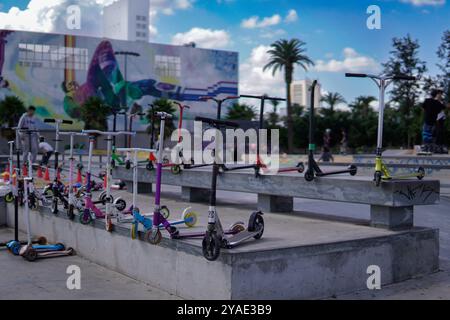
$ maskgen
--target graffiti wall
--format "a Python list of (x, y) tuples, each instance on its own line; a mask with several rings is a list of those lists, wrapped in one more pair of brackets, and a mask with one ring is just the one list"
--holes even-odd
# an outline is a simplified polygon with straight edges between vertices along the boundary
[[(87, 99), (94, 96), (99, 98), (114, 110), (130, 111), (137, 108), (148, 109), (148, 105), (158, 98), (167, 98), (188, 104), (192, 107), (185, 115), (185, 119), (193, 119), (196, 115), (215, 116), (216, 107), (213, 103), (200, 101), (201, 96), (238, 95), (238, 54), (233, 52), (199, 49), (188, 47), (132, 42), (85, 37), (0, 30), (0, 100), (9, 95), (16, 95), (27, 105), (36, 105), (39, 119), (47, 117), (55, 117), (75, 120), (77, 128), (82, 128), (83, 124), (80, 120), (80, 113)], [(141, 119), (140, 127), (135, 129), (143, 129), (146, 125), (145, 120)]]

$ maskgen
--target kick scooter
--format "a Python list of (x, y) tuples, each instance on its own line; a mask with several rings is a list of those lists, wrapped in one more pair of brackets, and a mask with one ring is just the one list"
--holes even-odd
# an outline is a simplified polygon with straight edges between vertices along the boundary
[[(175, 226), (164, 217), (161, 211), (161, 184), (163, 160), (162, 150), (164, 150), (164, 132), (166, 119), (170, 119), (172, 116), (164, 112), (157, 112), (156, 114), (161, 120), (160, 127), (159, 150), (157, 154), (155, 198), (155, 207), (153, 215), (152, 224), (150, 225), (144, 225), (145, 229), (146, 229), (144, 237), (150, 243), (155, 245), (160, 243), (162, 240), (162, 235), (160, 229), (164, 228), (170, 234), (171, 239), (200, 238), (204, 236), (205, 232), (187, 233), (180, 233)], [(243, 224), (244, 223), (238, 222), (233, 224), (227, 232), (232, 234), (240, 232), (244, 229)], [(196, 215), (194, 216), (192, 211), (184, 211), (182, 220), (195, 217), (193, 221), (196, 221)]]
[[(105, 219), (105, 227), (108, 232), (112, 231), (111, 203), (115, 210), (122, 211), (126, 209), (126, 204), (125, 200), (118, 198), (114, 200), (111, 194), (111, 154), (113, 137), (116, 137), (120, 135), (135, 135), (135, 132), (104, 132), (96, 130), (82, 130), (83, 134), (89, 135), (89, 147), (88, 166), (86, 174), (86, 183), (84, 201), (84, 208), (83, 212), (79, 217), (81, 223), (85, 225), (90, 224), (95, 219)], [(101, 197), (100, 201), (94, 202), (92, 199), (91, 179), (92, 171), (92, 159), (95, 140), (95, 135), (102, 135), (107, 136), (107, 154), (106, 177), (106, 189), (105, 196)], [(96, 206), (99, 204), (106, 204), (105, 213)]]
[[(261, 174), (263, 170), (269, 168), (262, 160), (260, 154), (260, 135), (258, 131), (257, 136), (257, 151), (256, 164), (240, 166), (231, 167), (221, 166), (221, 171), (233, 171), (245, 169), (254, 169), (256, 178)], [(270, 97), (266, 95), (259, 96), (249, 95), (241, 95), (240, 98), (244, 98), (255, 99), (260, 100), (259, 128), (261, 131), (264, 127), (264, 123), (265, 103), (267, 100), (274, 101), (286, 101), (286, 99), (275, 97)], [(304, 164), (300, 161), (295, 167), (291, 167), (278, 169), (277, 173), (281, 173), (294, 172), (303, 173), (304, 169)]]
[[(27, 244), (20, 247), (19, 255), (31, 262), (39, 258), (46, 258), (66, 256), (71, 256), (76, 252), (71, 248), (66, 249), (64, 245), (59, 243), (57, 244), (53, 244), (33, 245), (31, 238), (30, 213), (29, 205), (25, 205), (25, 222), (27, 230)], [(28, 176), (23, 178), (24, 182), (24, 196), (25, 202), (29, 202), (28, 193), (28, 183), (32, 181), (32, 176)], [(31, 156), (27, 159), (31, 162)], [(30, 173), (33, 171), (29, 171)]]
[(321, 170), (314, 157), (314, 153), (316, 149), (316, 146), (314, 140), (315, 122), (314, 120), (315, 116), (314, 112), (315, 96), (315, 89), (318, 82), (314, 80), (310, 89), (311, 91), (311, 102), (309, 116), (309, 138), (308, 167), (306, 171), (304, 176), (306, 181), (310, 182), (314, 180), (316, 177), (320, 177), (348, 173), (352, 176), (355, 176), (357, 173), (357, 167), (353, 164), (349, 165), (347, 169), (341, 170), (331, 171), (325, 172)]
[(386, 75), (377, 75), (354, 73), (346, 73), (345, 77), (369, 78), (375, 82), (379, 89), (379, 113), (378, 122), (377, 145), (375, 163), (374, 183), (379, 187), (382, 181), (397, 179), (405, 179), (414, 177), (421, 180), (425, 177), (425, 171), (423, 167), (419, 167), (416, 173), (400, 175), (391, 175), (391, 174), (388, 168), (383, 162), (382, 158), (384, 113), (385, 103), (385, 91), (388, 86), (395, 81), (415, 81), (416, 77), (413, 76), (401, 75), (390, 76)]
[(60, 201), (63, 205), (65, 210), (68, 210), (68, 201), (66, 197), (64, 184), (60, 181), (58, 172), (60, 171), (59, 165), (59, 152), (60, 132), (60, 126), (63, 124), (71, 125), (74, 122), (70, 120), (52, 119), (44, 119), (45, 123), (55, 123), (55, 157), (54, 164), (55, 174), (53, 182), (44, 188), (44, 195), (52, 195), (52, 201), (51, 210), (53, 214), (57, 215), (59, 212), (58, 205)]
[[(239, 97), (237, 96), (229, 96), (221, 99), (210, 96), (203, 96), (199, 98), (202, 101), (208, 101), (210, 100), (216, 102), (217, 106), (217, 114), (216, 118), (220, 120), (222, 111), (222, 107), (223, 105), (226, 101), (239, 99)], [(205, 167), (214, 165), (212, 164), (195, 164), (194, 165), (193, 160), (191, 164), (183, 164), (183, 169), (192, 169)], [(181, 171), (181, 166), (177, 169)]]
[(8, 163), (9, 167), (9, 183), (8, 181), (9, 189), (10, 190), (4, 197), (4, 198), (7, 203), (12, 203), (14, 200), (14, 191), (13, 178), (13, 174), (15, 174), (15, 171), (13, 165), (14, 150), (14, 146), (15, 142), (13, 141), (9, 141), (8, 143), (10, 152), (9, 153)]
[[(23, 245), (27, 245), (28, 241), (19, 241), (18, 216), (18, 209), (19, 205), (18, 192), (18, 187), (13, 184), (13, 174), (16, 175), (17, 184), (19, 180), (19, 171), (13, 167), (13, 163), (14, 145), (17, 144), (13, 141), (8, 142), (10, 148), (10, 152), (9, 165), (11, 193), (10, 194), (12, 198), (10, 202), (14, 201), (14, 206), (15, 210), (14, 217), (14, 240), (9, 241), (4, 243), (0, 243), (0, 248), (6, 248), (15, 255), (19, 255), (20, 247)], [(38, 244), (42, 245), (47, 243), (47, 239), (44, 237), (40, 237), (37, 239), (32, 241), (33, 244)], [(21, 151), (17, 147), (17, 156), (18, 166), (20, 166), (20, 157)]]
[(75, 192), (76, 186), (75, 188), (73, 178), (75, 166), (74, 149), (74, 138), (77, 136), (86, 136), (86, 134), (79, 132), (60, 132), (61, 135), (69, 136), (70, 140), (70, 144), (69, 167), (69, 180), (68, 189), (66, 193), (67, 195), (67, 215), (71, 221), (76, 217), (74, 212), (76, 208), (80, 212), (82, 212), (84, 205), (79, 192)]
[[(208, 217), (208, 224), (206, 232), (203, 238), (202, 245), (203, 254), (206, 259), (210, 261), (214, 261), (219, 257), (221, 248), (232, 248), (251, 238), (258, 239), (262, 237), (264, 230), (264, 224), (263, 213), (260, 211), (252, 213), (249, 219), (248, 228), (234, 235), (226, 236), (217, 212), (216, 203), (216, 198), (217, 178), (219, 173), (220, 165), (215, 161), (213, 165), (211, 185), (210, 198)], [(236, 123), (199, 117), (197, 117), (195, 121), (201, 121), (210, 125), (219, 130), (226, 127), (237, 128), (238, 126)]]
[[(140, 213), (140, 209), (136, 206), (136, 202), (138, 186), (138, 165), (139, 167), (138, 156), (139, 152), (157, 152), (153, 149), (131, 148), (121, 148), (116, 151), (131, 153), (133, 154), (133, 184), (132, 205), (126, 212), (119, 213), (118, 218), (118, 222), (132, 222), (131, 231), (131, 238), (136, 240), (137, 236), (139, 223), (143, 225), (145, 231), (151, 229), (153, 225), (152, 214), (145, 215)], [(171, 221), (170, 224), (173, 225), (185, 224), (189, 227), (194, 227), (197, 221), (197, 214), (193, 212), (191, 207), (184, 209), (180, 220), (176, 221)], [(169, 218), (170, 213), (169, 209), (165, 206), (161, 206), (160, 212), (165, 219)], [(126, 215), (132, 215), (132, 220), (123, 217)]]

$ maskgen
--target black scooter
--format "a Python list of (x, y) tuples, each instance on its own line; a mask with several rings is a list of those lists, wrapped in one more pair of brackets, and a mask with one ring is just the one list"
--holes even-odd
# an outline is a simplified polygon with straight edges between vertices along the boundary
[[(53, 119), (44, 119), (45, 123), (55, 123), (55, 149), (54, 158), (55, 156), (54, 164), (55, 176), (53, 182), (47, 185), (44, 189), (44, 195), (53, 197), (52, 198), (51, 212), (56, 215), (59, 213), (58, 205), (60, 201), (63, 205), (67, 213), (68, 211), (68, 197), (65, 191), (65, 185), (60, 181), (58, 172), (60, 171), (59, 164), (59, 142), (61, 142), (60, 135), (60, 128), (61, 124), (72, 125), (73, 121), (69, 120)], [(73, 216), (69, 216), (69, 218), (73, 219)]]
[[(4, 243), (0, 243), (0, 248), (5, 248), (15, 255), (19, 255), (21, 246), (26, 245), (29, 241), (19, 241), (19, 231), (18, 212), (20, 204), (19, 202), (24, 200), (19, 198), (19, 191), (22, 195), (24, 190), (20, 190), (21, 186), (23, 189), (23, 177), (19, 176), (21, 171), (17, 168), (20, 168), (21, 162), (21, 149), (19, 148), (20, 144), (16, 142), (10, 143), (11, 150), (16, 149), (16, 165), (16, 169), (9, 169), (11, 173), (13, 173), (10, 177), (11, 182), (13, 179), (13, 174), (15, 174), (17, 178), (17, 185), (12, 185), (12, 194), (14, 198), (14, 239)], [(33, 244), (38, 244), (43, 245), (47, 243), (47, 239), (44, 237), (40, 237), (32, 241)], [(11, 168), (12, 168), (12, 157), (10, 163)], [(18, 140), (18, 134), (17, 137)]]
[[(238, 166), (230, 167), (225, 166), (221, 166), (221, 171), (233, 171), (247, 169), (254, 169), (256, 178), (261, 175), (261, 170), (266, 169), (267, 165), (262, 161), (260, 154), (260, 136), (258, 132), (257, 137), (257, 156), (256, 163), (251, 165)], [(274, 97), (272, 97), (265, 95), (260, 96), (248, 95), (240, 95), (240, 98), (244, 98), (257, 99), (261, 101), (260, 105), (259, 124), (259, 128), (260, 130), (264, 128), (264, 121), (265, 103), (267, 100), (274, 101), (286, 101), (286, 99)], [(299, 162), (295, 167), (280, 168), (277, 172), (279, 173), (294, 172), (303, 173), (305, 168), (303, 163)]]
[[(216, 209), (216, 198), (217, 178), (219, 174), (219, 170), (221, 165), (214, 161), (213, 165), (211, 185), (210, 199), (208, 217), (208, 226), (202, 242), (202, 248), (204, 257), (210, 261), (214, 261), (219, 257), (221, 248), (232, 248), (251, 238), (258, 239), (262, 237), (264, 230), (264, 221), (262, 211), (254, 212), (251, 214), (247, 228), (240, 232), (229, 236), (227, 236), (223, 228)], [(227, 127), (232, 128), (238, 128), (237, 124), (233, 122), (198, 117), (194, 120), (206, 123), (219, 130)]]
[(309, 131), (309, 144), (308, 163), (308, 167), (306, 171), (304, 176), (306, 181), (311, 182), (317, 177), (321, 177), (330, 175), (343, 174), (348, 173), (352, 176), (355, 176), (357, 173), (357, 168), (353, 163), (346, 169), (326, 172), (322, 171), (317, 163), (314, 158), (314, 154), (316, 147), (314, 140), (315, 122), (314, 108), (315, 94), (315, 89), (318, 82), (315, 79), (310, 89), (311, 91), (311, 102), (309, 118), (310, 118)]

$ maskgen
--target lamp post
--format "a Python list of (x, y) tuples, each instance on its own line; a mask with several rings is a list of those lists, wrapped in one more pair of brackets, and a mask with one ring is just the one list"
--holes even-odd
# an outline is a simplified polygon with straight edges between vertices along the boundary
[[(128, 84), (127, 80), (128, 68), (128, 57), (131, 56), (136, 57), (140, 57), (140, 54), (136, 52), (128, 51), (117, 51), (116, 50), (115, 55), (120, 56), (124, 56), (124, 74), (125, 88), (124, 95), (125, 95), (124, 99), (121, 99), (121, 104), (123, 103), (126, 105), (121, 105), (122, 110), (125, 106), (126, 111), (128, 111), (128, 105), (127, 101), (128, 95)], [(127, 131), (128, 124), (127, 123), (127, 116), (125, 116), (124, 119), (124, 131)], [(124, 146), (126, 149), (127, 143), (127, 138), (128, 137), (124, 136)]]

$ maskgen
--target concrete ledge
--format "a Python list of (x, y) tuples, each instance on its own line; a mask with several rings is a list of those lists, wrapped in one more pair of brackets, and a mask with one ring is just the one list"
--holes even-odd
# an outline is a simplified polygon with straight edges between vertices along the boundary
[[(353, 240), (332, 242), (319, 242), (315, 244), (290, 246), (275, 248), (268, 246), (270, 238), (258, 244), (259, 249), (249, 250), (224, 250), (218, 261), (210, 263), (203, 258), (199, 241), (177, 241), (166, 239), (158, 246), (153, 246), (143, 241), (130, 240), (128, 226), (116, 226), (112, 233), (105, 232), (103, 222), (97, 220), (93, 226), (86, 226), (67, 220), (63, 215), (54, 216), (46, 209), (31, 214), (32, 229), (35, 235), (42, 234), (52, 241), (65, 243), (75, 248), (80, 255), (94, 262), (187, 299), (306, 299), (330, 297), (335, 294), (347, 293), (366, 288), (367, 275), (366, 270), (369, 265), (378, 265), (381, 269), (381, 279), (383, 285), (405, 280), (414, 276), (436, 272), (439, 267), (439, 251), (438, 230), (423, 228), (414, 228), (407, 231), (395, 232), (376, 232), (381, 236), (369, 237), (356, 236)], [(8, 221), (13, 221), (13, 206), (8, 205)], [(23, 215), (21, 211), (20, 216), (23, 222)], [(22, 231), (24, 226), (20, 224)]]
[[(217, 189), (221, 190), (270, 195), (285, 197), (292, 197), (365, 204), (382, 206), (399, 207), (418, 205), (431, 205), (439, 202), (440, 180), (395, 180), (382, 183), (381, 187), (376, 187), (370, 177), (349, 177), (344, 175), (331, 177), (318, 178), (312, 182), (307, 182), (302, 176), (285, 174), (256, 177), (251, 172), (229, 172), (218, 176)], [(162, 184), (204, 189), (210, 189), (211, 170), (196, 170), (185, 170), (179, 175), (173, 175), (167, 169), (162, 176)], [(117, 168), (112, 171), (114, 177), (125, 181), (132, 181), (132, 171), (124, 168)], [(155, 183), (156, 176), (154, 171), (150, 172), (145, 169), (139, 169), (139, 178), (141, 183)]]

